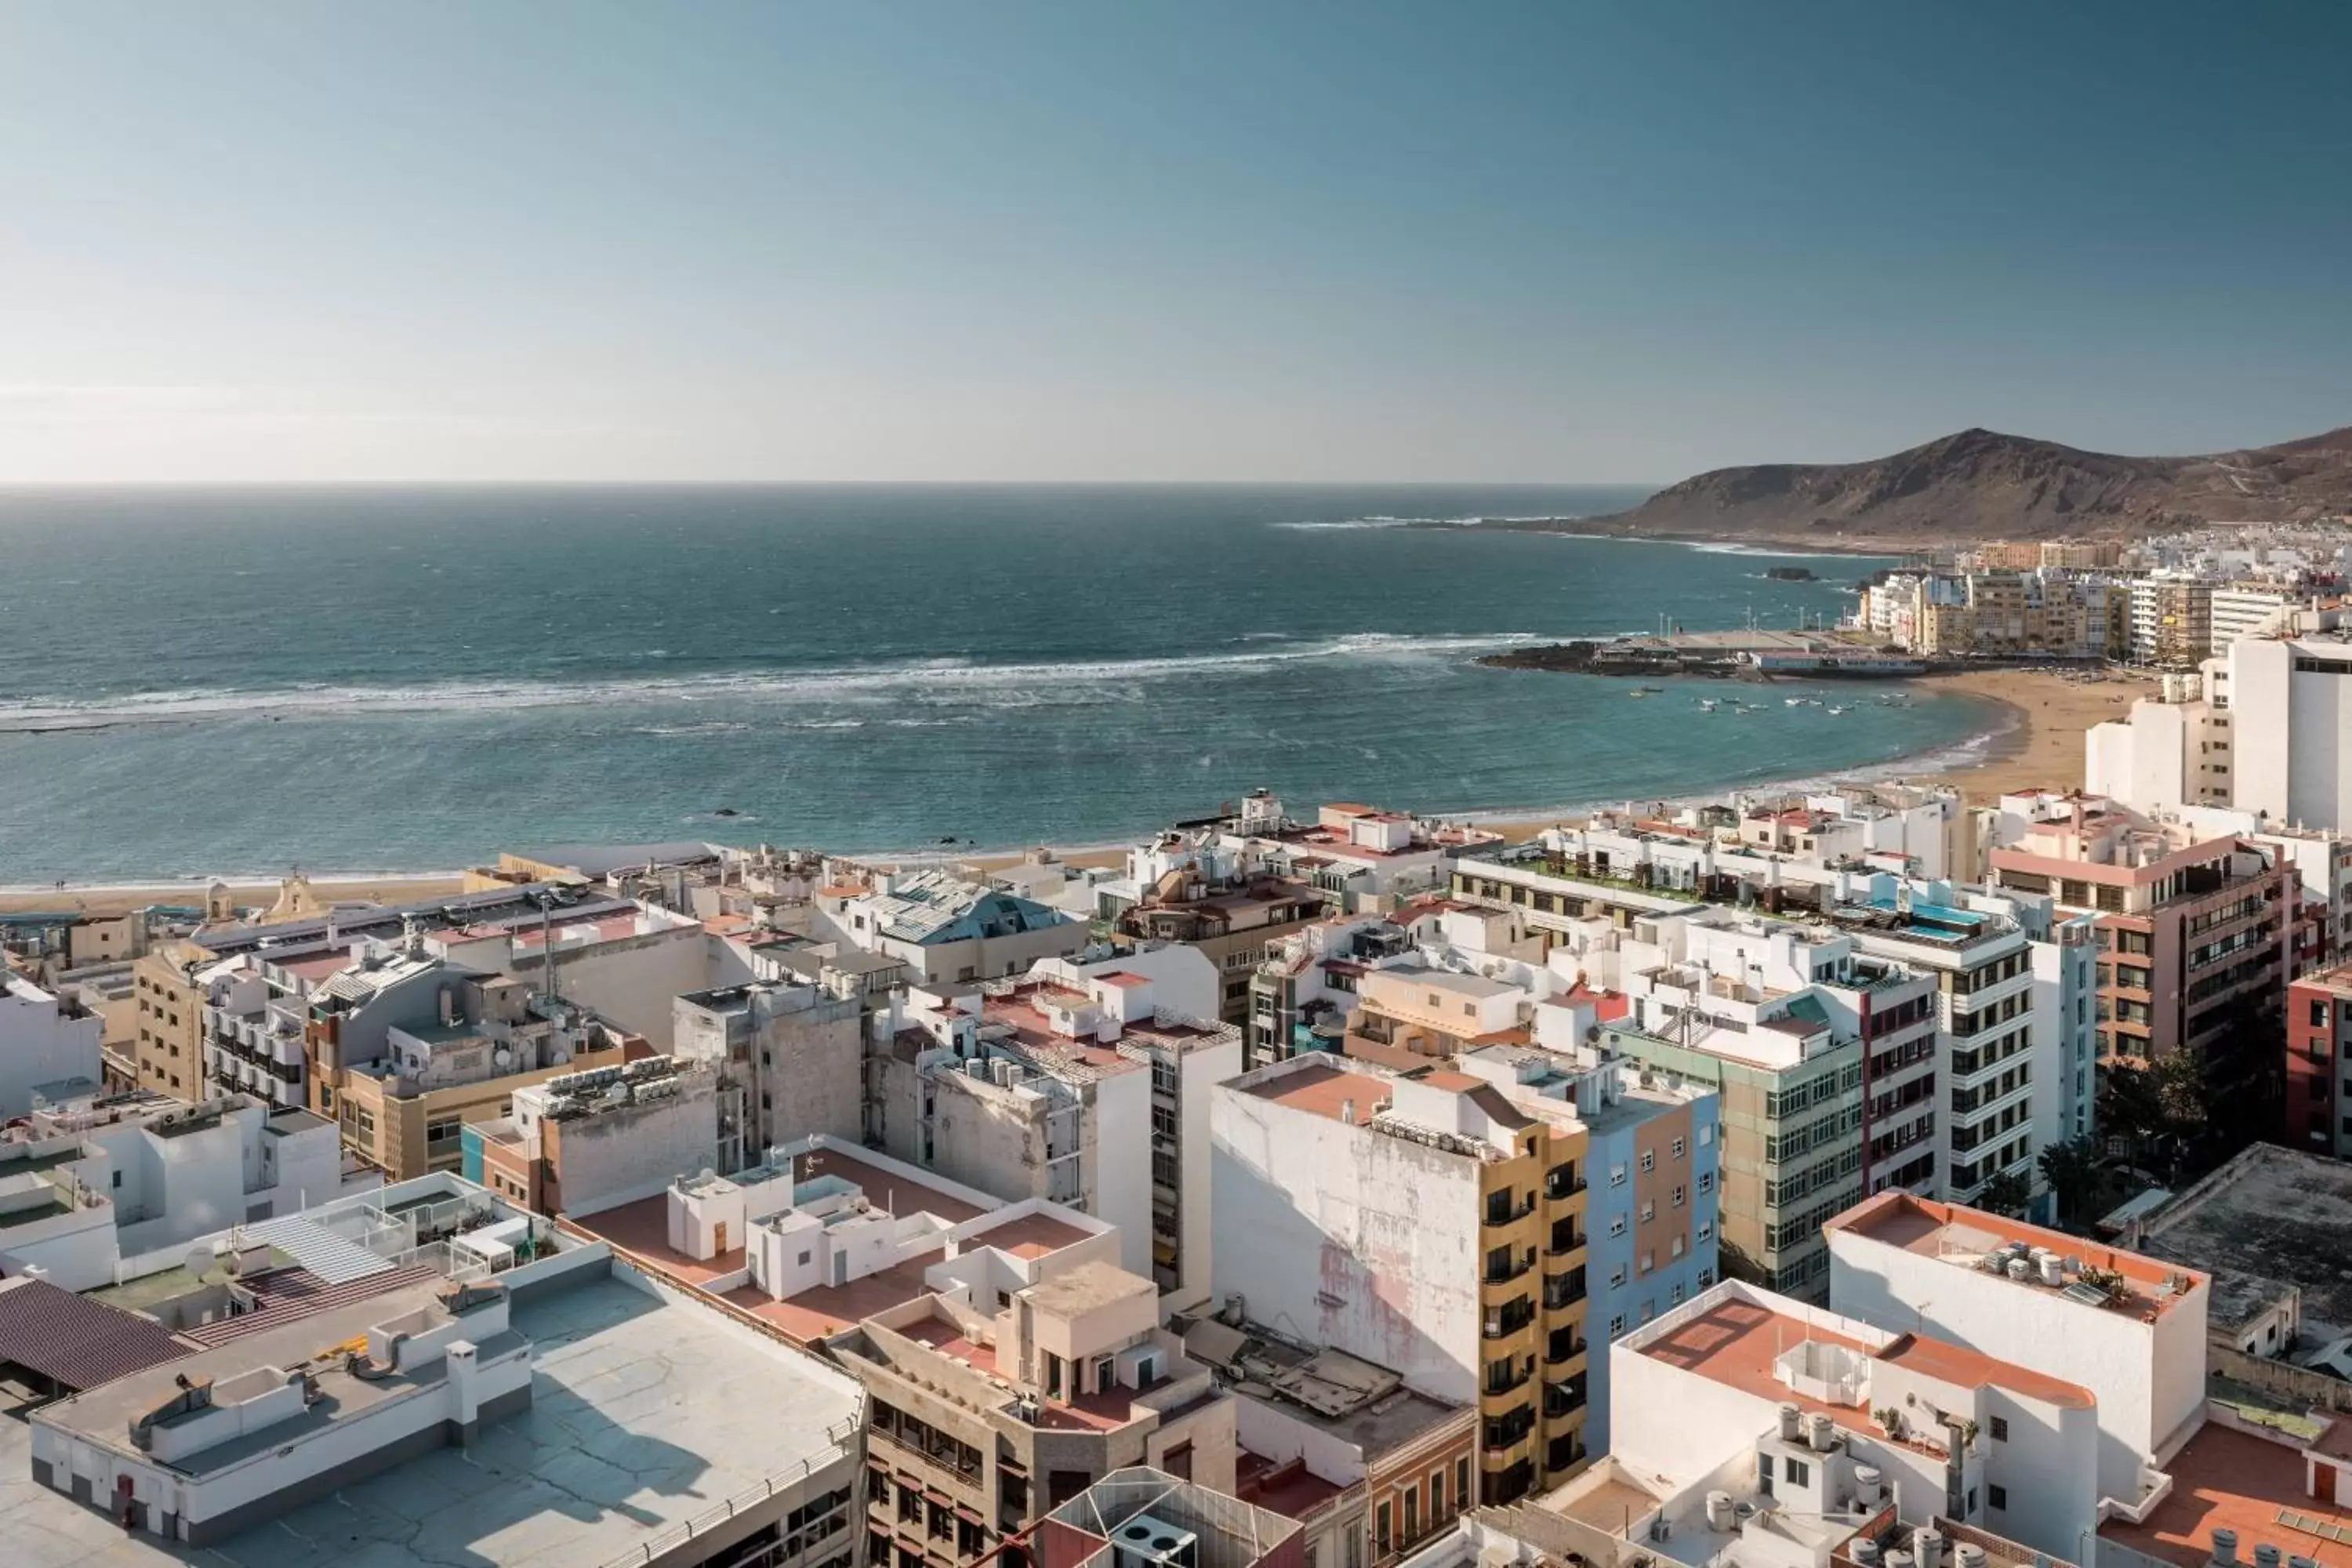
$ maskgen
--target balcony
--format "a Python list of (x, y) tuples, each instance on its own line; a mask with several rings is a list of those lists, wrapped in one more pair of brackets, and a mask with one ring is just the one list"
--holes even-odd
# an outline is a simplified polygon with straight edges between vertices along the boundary
[(1585, 1247), (1588, 1238), (1583, 1231), (1570, 1223), (1563, 1222), (1565, 1226), (1556, 1225), (1545, 1251), (1547, 1257), (1556, 1258), (1568, 1256)]
[(1490, 1226), (1508, 1226), (1534, 1213), (1538, 1202), (1535, 1191), (1531, 1190), (1515, 1203), (1509, 1192), (1499, 1192), (1490, 1195), (1486, 1209), (1486, 1224)]
[(2021, 973), (1982, 984), (1973, 991), (1954, 991), (1951, 994), (1951, 1005), (1954, 1015), (1978, 1012), (2011, 995), (2020, 994), (2029, 990), (2033, 983), (2033, 976), (2030, 968)]
[(1544, 1358), (1545, 1365), (1554, 1367), (1564, 1366), (1584, 1356), (1587, 1351), (1587, 1342), (1581, 1334), (1555, 1334), (1547, 1347)]
[(1525, 1255), (1515, 1259), (1498, 1259), (1489, 1257), (1483, 1276), (1484, 1282), (1488, 1285), (1504, 1284), (1522, 1278), (1535, 1267), (1536, 1252), (1530, 1247)]
[(1482, 1336), (1489, 1340), (1503, 1339), (1524, 1331), (1533, 1323), (1536, 1314), (1530, 1299), (1520, 1297), (1496, 1311), (1488, 1313), (1483, 1322)]
[(1584, 1301), (1587, 1297), (1585, 1270), (1580, 1266), (1567, 1273), (1545, 1278), (1542, 1294), (1542, 1305), (1548, 1310), (1563, 1309)]
[(1586, 1380), (1581, 1373), (1546, 1383), (1543, 1397), (1542, 1413), (1546, 1419), (1563, 1418), (1585, 1408), (1587, 1403)]
[(1547, 1173), (1544, 1184), (1544, 1196), (1549, 1201), (1558, 1201), (1573, 1196), (1585, 1191), (1588, 1184), (1580, 1171), (1571, 1164), (1555, 1168)]

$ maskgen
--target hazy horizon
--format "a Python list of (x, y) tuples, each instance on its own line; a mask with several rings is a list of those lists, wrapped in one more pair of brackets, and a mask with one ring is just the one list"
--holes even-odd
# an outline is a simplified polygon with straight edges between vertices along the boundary
[(0, 4), (0, 485), (790, 484), (1664, 485), (1715, 467), (1873, 459), (1972, 426), (2131, 456), (2181, 456), (2273, 444), (2352, 423), (2344, 170), (2352, 159), (2332, 68), (2352, 44), (2352, 11), (2314, 5), (1882, 7), (1850, 0), (1676, 7), (957, 5), (467, 9)]

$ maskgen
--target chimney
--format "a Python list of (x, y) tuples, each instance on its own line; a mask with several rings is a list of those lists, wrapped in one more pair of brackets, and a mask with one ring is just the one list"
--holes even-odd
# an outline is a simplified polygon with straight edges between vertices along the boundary
[(479, 1400), (478, 1348), (470, 1340), (450, 1342), (446, 1350), (446, 1373), (452, 1397), (451, 1420), (456, 1424), (460, 1443), (470, 1447), (479, 1425)]

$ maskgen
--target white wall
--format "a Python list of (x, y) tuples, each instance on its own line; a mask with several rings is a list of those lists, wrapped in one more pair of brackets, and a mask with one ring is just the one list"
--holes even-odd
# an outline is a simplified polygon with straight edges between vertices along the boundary
[(2303, 644), (2249, 637), (2231, 645), (2229, 655), (2234, 745), (2232, 803), (2242, 809), (2263, 811), (2274, 827), (2352, 828), (2352, 674), (2295, 671), (2294, 660), (2305, 654), (2333, 663), (2352, 663), (2352, 648), (2335, 644)]
[[(1244, 1071), (1245, 1048), (1238, 1037), (1229, 1044), (1195, 1050), (1181, 1058), (1179, 1072), (1180, 1242), (1182, 1250), (1177, 1287), (1165, 1300), (1170, 1310), (1179, 1310), (1208, 1300), (1213, 1282), (1213, 1169), (1214, 1154), (1213, 1127), (1216, 1085)], [(1149, 1146), (1140, 1152), (1145, 1163), (1146, 1196), (1149, 1201)]]
[(1121, 1267), (1147, 1279), (1151, 1279), (1150, 1119), (1150, 1073), (1147, 1066), (1107, 1076), (1095, 1084), (1094, 1145), (1088, 1155), (1095, 1166), (1093, 1215), (1120, 1228)]
[(676, 1176), (698, 1171), (713, 1162), (718, 1141), (717, 1092), (708, 1073), (684, 1074), (680, 1092), (670, 1098), (614, 1109), (583, 1118), (541, 1124), (541, 1147), (551, 1142), (558, 1152), (562, 1212), (580, 1216), (660, 1194)]
[[(678, 994), (724, 984), (719, 967), (726, 954), (725, 945), (695, 926), (685, 926), (654, 935), (566, 952), (558, 931), (555, 977), (564, 997), (586, 1007), (625, 1030), (643, 1036), (661, 1053), (670, 1050), (673, 1026), (672, 1002)], [(509, 971), (537, 984), (544, 973), (544, 957), (532, 951), (515, 961)]]
[(61, 1016), (56, 998), (28, 983), (0, 975), (0, 1120), (22, 1117), (31, 1110), (31, 1090), (37, 1086), (83, 1079), (94, 1089), (101, 1081), (101, 1021), (94, 1015), (79, 1017)]
[(1843, 1230), (1831, 1231), (1831, 1300), (1836, 1310), (1896, 1331), (1913, 1329), (2087, 1388), (2095, 1398), (2101, 1433), (2098, 1483), (2104, 1496), (2135, 1498), (2138, 1470), (2155, 1459), (2160, 1445), (2200, 1410), (2204, 1395), (2204, 1336), (2209, 1288), (2201, 1284), (2150, 1326), (2133, 1314), (2070, 1302), (2055, 1293)]
[(1469, 1403), (1476, 1398), (1480, 1356), (1478, 1298), (1478, 1167), (1466, 1158), (1285, 1107), (1227, 1086), (1214, 1092), (1212, 1205), (1215, 1293), (1243, 1293), (1250, 1318), (1395, 1370), (1414, 1388), (1452, 1402)]
[(1308, 1473), (1339, 1486), (1352, 1485), (1365, 1477), (1365, 1463), (1361, 1447), (1320, 1426), (1301, 1420), (1276, 1404), (1241, 1394), (1234, 1398), (1237, 1436), (1242, 1448), (1279, 1465), (1295, 1458), (1303, 1458)]
[[(52, 1463), (58, 1490), (69, 1491), (71, 1475), (89, 1477), (92, 1496), (113, 1504), (119, 1475), (132, 1478), (134, 1496), (147, 1505), (151, 1531), (159, 1527), (162, 1514), (171, 1511), (195, 1527), (270, 1496), (309, 1477), (351, 1463), (452, 1418), (457, 1398), (454, 1383), (445, 1381), (375, 1406), (365, 1415), (314, 1428), (278, 1448), (267, 1448), (195, 1479), (95, 1446), (35, 1418), (32, 1434), (34, 1456)], [(479, 1403), (530, 1385), (532, 1351), (527, 1344), (495, 1361), (483, 1357), (477, 1373)]]

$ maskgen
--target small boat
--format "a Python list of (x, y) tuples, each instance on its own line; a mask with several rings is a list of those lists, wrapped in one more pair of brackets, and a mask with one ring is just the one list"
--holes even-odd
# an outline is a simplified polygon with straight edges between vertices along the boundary
[(1846, 713), (1847, 710), (1844, 706), (1833, 705), (1826, 708), (1825, 711), (1830, 716), (1842, 716)]
[(1704, 710), (1714, 711), (1719, 707), (1719, 699), (1703, 698), (1698, 700), (1698, 704)]
[(1802, 705), (1808, 700), (1802, 697), (1791, 697), (1783, 699), (1785, 705), (1792, 708)]
[(1663, 689), (1658, 689), (1638, 686), (1632, 689), (1628, 693), (1629, 697), (1635, 698), (1646, 698), (1658, 693)]

